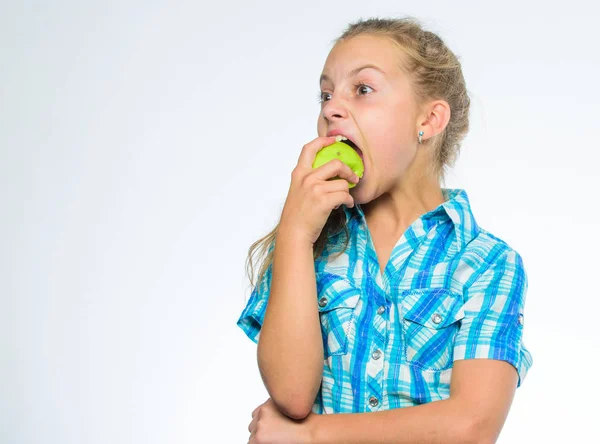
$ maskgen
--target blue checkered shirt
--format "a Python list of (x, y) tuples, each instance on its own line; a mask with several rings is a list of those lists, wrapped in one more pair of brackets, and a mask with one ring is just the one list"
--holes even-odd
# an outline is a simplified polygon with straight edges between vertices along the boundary
[[(317, 298), (314, 304), (320, 315), (324, 348), (324, 363), (321, 387), (312, 408), (313, 413), (358, 413), (412, 406), (449, 398), (453, 361), (463, 359), (484, 358), (507, 361), (517, 370), (519, 387), (532, 363), (532, 356), (523, 343), (524, 306), (528, 281), (521, 256), (503, 241), (476, 225), (465, 190), (442, 188), (445, 202), (412, 223), (395, 245), (385, 269), (382, 274), (361, 206), (344, 207), (351, 239), (345, 253), (337, 257), (344, 240), (344, 232), (330, 237), (324, 252), (315, 262)], [(251, 340), (257, 343), (267, 303), (271, 279), (271, 266), (262, 282), (254, 288), (237, 324)]]

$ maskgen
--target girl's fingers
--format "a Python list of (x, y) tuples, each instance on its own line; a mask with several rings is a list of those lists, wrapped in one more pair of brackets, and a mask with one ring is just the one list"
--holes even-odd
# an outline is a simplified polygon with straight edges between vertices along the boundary
[(327, 197), (330, 208), (336, 208), (343, 204), (350, 208), (354, 206), (354, 200), (352, 196), (346, 191), (339, 191), (332, 193), (328, 194)]
[(263, 405), (264, 405), (272, 398), (268, 398), (265, 402), (258, 406), (253, 410), (251, 415), (253, 418)]
[(323, 180), (327, 180), (336, 176), (345, 179), (354, 183), (358, 183), (358, 179), (359, 179), (349, 166), (345, 164), (339, 159), (334, 159), (315, 169), (314, 170), (313, 175), (316, 179)]
[(318, 190), (326, 194), (342, 191), (347, 192), (349, 191), (349, 182), (344, 179), (332, 179), (321, 183), (319, 183), (315, 186), (318, 186)]
[(256, 419), (252, 419), (252, 420), (248, 427), (248, 430), (252, 436), (255, 432), (256, 424)]
[(303, 146), (298, 162), (299, 166), (305, 169), (311, 169), (315, 158), (318, 151), (319, 151), (324, 147), (332, 144), (336, 139), (335, 135), (328, 137), (319, 137), (315, 139), (307, 144)]

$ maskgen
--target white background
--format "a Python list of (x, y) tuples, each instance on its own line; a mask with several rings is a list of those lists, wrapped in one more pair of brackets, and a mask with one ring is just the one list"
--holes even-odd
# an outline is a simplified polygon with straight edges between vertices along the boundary
[(446, 186), (467, 189), (478, 224), (506, 241), (523, 256), (529, 279), (524, 340), (535, 362), (517, 394), (499, 443), (592, 442), (597, 439), (599, 344), (598, 226), (598, 116), (600, 65), (597, 45), (598, 7), (592, 2), (424, 2), (304, 1), (300, 2), (60, 1), (3, 1), (0, 8), (0, 442), (5, 443), (246, 443), (251, 410), (268, 398), (256, 367), (256, 347), (235, 324), (250, 292), (244, 266), (249, 245), (272, 229), (282, 208), (301, 146), (316, 137), (318, 79), (333, 40), (356, 18), (414, 16), (443, 38), (460, 59), (472, 100), (471, 129)]

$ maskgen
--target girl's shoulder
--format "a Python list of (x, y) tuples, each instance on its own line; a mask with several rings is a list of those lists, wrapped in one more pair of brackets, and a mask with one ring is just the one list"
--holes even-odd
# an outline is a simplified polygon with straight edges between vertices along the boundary
[(465, 247), (461, 255), (467, 257), (472, 257), (484, 262), (488, 265), (492, 265), (495, 262), (509, 260), (522, 267), (523, 263), (520, 253), (505, 240), (493, 234), (482, 227), (478, 227), (478, 233)]

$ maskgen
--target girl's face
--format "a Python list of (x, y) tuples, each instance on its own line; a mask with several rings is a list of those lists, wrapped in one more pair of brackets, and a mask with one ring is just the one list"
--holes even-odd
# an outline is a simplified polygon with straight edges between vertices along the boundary
[(364, 176), (351, 191), (356, 203), (365, 203), (398, 186), (416, 156), (418, 144), (417, 104), (407, 77), (399, 68), (399, 52), (387, 39), (369, 35), (361, 35), (337, 44), (331, 51), (325, 63), (321, 79), (321, 110), (317, 124), (318, 136), (325, 136), (336, 130), (355, 142), (362, 152), (365, 166)]

